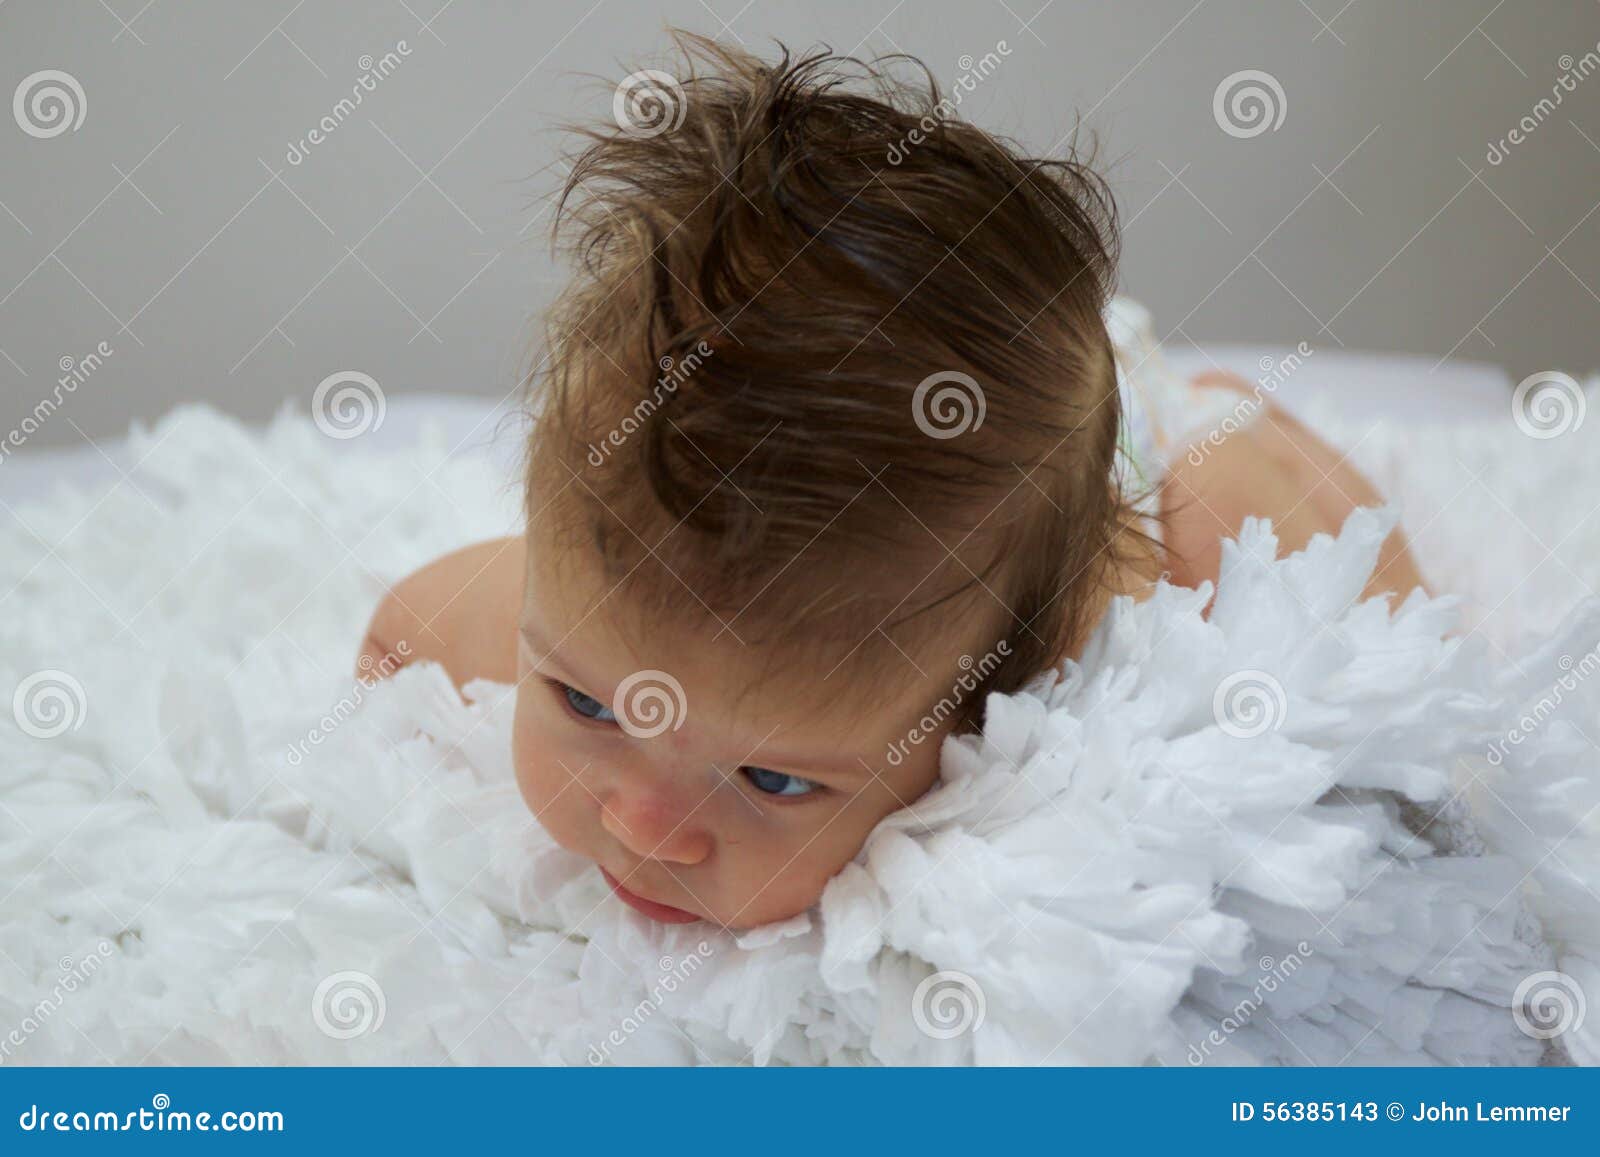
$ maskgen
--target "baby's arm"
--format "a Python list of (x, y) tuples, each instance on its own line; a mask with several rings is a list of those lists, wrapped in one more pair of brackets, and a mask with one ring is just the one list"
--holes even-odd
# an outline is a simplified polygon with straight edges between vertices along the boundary
[(440, 663), (458, 687), (475, 678), (514, 683), (517, 676), (516, 637), (523, 598), (525, 541), (518, 536), (481, 542), (440, 557), (395, 584), (380, 602), (370, 622), (358, 662), (357, 676), (385, 675), (410, 662), (429, 659)]
[[(1192, 586), (1205, 579), (1216, 580), (1220, 566), (1222, 539), (1235, 537), (1247, 516), (1271, 518), (1283, 553), (1298, 551), (1317, 533), (1337, 533), (1351, 510), (1385, 503), (1378, 490), (1334, 449), (1282, 409), (1269, 403), (1255, 420), (1210, 449), (1198, 466), (1184, 456), (1174, 465), (1161, 494), (1173, 581)], [(1400, 528), (1385, 542), (1366, 596), (1392, 592), (1403, 598), (1414, 588), (1427, 589)], [(1251, 391), (1251, 384), (1232, 375), (1219, 373), (1197, 377), (1198, 384)]]

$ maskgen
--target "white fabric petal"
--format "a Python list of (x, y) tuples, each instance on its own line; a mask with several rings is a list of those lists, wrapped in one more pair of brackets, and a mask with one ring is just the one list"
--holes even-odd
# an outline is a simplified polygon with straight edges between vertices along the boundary
[[(515, 529), (505, 490), (469, 459), (352, 452), (288, 413), (260, 434), (197, 407), (139, 433), (140, 488), (55, 496), (0, 529), (0, 582), (26, 611), (0, 621), (0, 688), (55, 669), (82, 684), (76, 725), (45, 739), (0, 716), (0, 949), (10, 961), (0, 1020), (26, 1029), (2, 1059), (28, 1063), (1519, 1064), (1600, 1058), (1600, 1012), (1549, 1040), (1512, 1014), (1552, 984), (1600, 999), (1600, 711), (1600, 604), (1588, 603), (1511, 664), (1478, 639), (1454, 637), (1451, 599), (1357, 602), (1395, 515), (1368, 510), (1284, 560), (1268, 525), (1253, 520), (1227, 549), (1216, 593), (1161, 587), (1146, 602), (1116, 602), (1079, 660), (989, 704), (985, 734), (946, 740), (939, 786), (879, 826), (809, 914), (737, 935), (704, 925), (657, 926), (615, 901), (592, 867), (556, 847), (523, 807), (510, 768), (511, 689), (480, 681), (459, 696), (438, 666), (416, 665), (369, 689), (345, 677), (379, 584), (462, 542)], [(1218, 691), (1244, 673), (1256, 681), (1254, 708), (1225, 726)]]

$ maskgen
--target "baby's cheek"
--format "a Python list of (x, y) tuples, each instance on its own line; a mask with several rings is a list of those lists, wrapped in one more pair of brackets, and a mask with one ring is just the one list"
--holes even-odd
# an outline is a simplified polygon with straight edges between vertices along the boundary
[(541, 731), (531, 711), (527, 710), (519, 698), (512, 743), (512, 757), (516, 781), (523, 800), (536, 819), (560, 842), (565, 842), (562, 837), (561, 789), (569, 777), (560, 764), (561, 754)]
[[(870, 827), (857, 830), (853, 823), (847, 830), (832, 825), (819, 836), (807, 829), (793, 844), (756, 843), (734, 868), (734, 877), (741, 882), (741, 893), (736, 906), (741, 909), (732, 926), (751, 927), (788, 918), (816, 905), (830, 880), (853, 858)], [(845, 825), (852, 816), (838, 816), (835, 825)]]
[(901, 799), (915, 800), (925, 792), (937, 774), (937, 753), (898, 770), (897, 782), (857, 793), (837, 811), (818, 815), (808, 823), (790, 830), (783, 841), (753, 841), (749, 859), (736, 866), (748, 883), (745, 888), (745, 909), (735, 923), (742, 928), (788, 918), (816, 904), (830, 881), (854, 859), (880, 821), (902, 807)]
[(725, 919), (729, 926), (738, 929), (750, 928), (787, 919), (812, 907), (818, 902), (831, 874), (802, 876), (792, 867), (776, 877), (759, 869), (740, 873), (744, 894), (736, 898), (732, 913)]

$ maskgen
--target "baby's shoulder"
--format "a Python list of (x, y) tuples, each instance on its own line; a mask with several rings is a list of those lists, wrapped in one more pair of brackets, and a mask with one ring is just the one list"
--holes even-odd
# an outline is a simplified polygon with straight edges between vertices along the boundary
[(523, 595), (525, 542), (521, 535), (480, 542), (439, 557), (393, 585), (381, 599), (369, 623), (358, 663), (358, 676), (385, 675), (408, 663), (426, 660), (438, 661), (459, 687), (477, 677), (508, 683), (516, 681), (516, 638)]

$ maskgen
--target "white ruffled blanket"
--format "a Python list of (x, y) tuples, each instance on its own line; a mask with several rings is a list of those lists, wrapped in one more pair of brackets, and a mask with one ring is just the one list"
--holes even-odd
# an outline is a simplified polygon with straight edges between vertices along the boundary
[[(1549, 642), (1530, 647), (1519, 624), (1553, 610), (1514, 600), (1473, 620), (1517, 656), (1512, 664), (1480, 638), (1450, 638), (1457, 615), (1449, 600), (1356, 603), (1390, 522), (1369, 511), (1287, 560), (1257, 523), (1228, 552), (1212, 616), (1201, 617), (1210, 592), (1165, 588), (1143, 604), (1116, 604), (1080, 663), (989, 704), (986, 735), (946, 743), (941, 786), (880, 826), (810, 914), (738, 936), (705, 925), (657, 926), (615, 901), (594, 869), (552, 845), (523, 806), (510, 776), (508, 688), (477, 682), (465, 704), (436, 665), (409, 668), (372, 689), (350, 682), (349, 663), (380, 584), (453, 546), (514, 528), (516, 489), (474, 459), (373, 453), (288, 414), (256, 433), (203, 408), (185, 408), (134, 438), (139, 470), (107, 494), (61, 494), (0, 523), (0, 687), (18, 692), (0, 727), (0, 1063), (1497, 1063), (1600, 1059), (1600, 904), (1600, 602), (1572, 611)], [(1446, 459), (1481, 453), (1485, 472), (1523, 452), (1509, 429), (1423, 435), (1365, 430), (1362, 461), (1394, 494), (1428, 497)], [(1482, 598), (1504, 565), (1481, 504), (1434, 514), (1462, 528), (1434, 581)], [(1596, 424), (1519, 466), (1518, 494), (1595, 494)], [(1584, 584), (1600, 573), (1599, 548), (1581, 562)], [(1527, 516), (1550, 526), (1556, 502)]]

